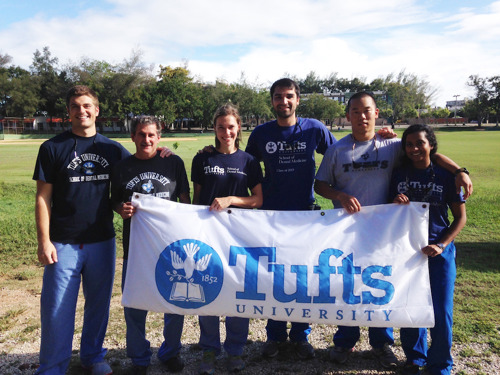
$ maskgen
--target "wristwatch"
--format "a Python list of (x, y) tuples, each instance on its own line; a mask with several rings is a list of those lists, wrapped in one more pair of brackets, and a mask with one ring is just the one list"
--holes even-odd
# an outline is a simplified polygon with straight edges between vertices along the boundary
[(469, 171), (464, 167), (458, 169), (454, 172), (455, 176), (462, 172), (468, 175), (469, 175)]
[(445, 245), (442, 243), (438, 243), (436, 244), (443, 252), (445, 248)]

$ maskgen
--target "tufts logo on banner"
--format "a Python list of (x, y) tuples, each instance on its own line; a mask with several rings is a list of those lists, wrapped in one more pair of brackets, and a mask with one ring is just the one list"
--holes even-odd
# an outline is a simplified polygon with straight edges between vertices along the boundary
[(220, 292), (223, 284), (224, 276), (222, 264), (220, 257), (211, 247), (202, 242), (191, 239), (184, 239), (168, 245), (162, 252), (156, 265), (155, 277), (158, 290), (167, 302), (179, 307), (189, 309), (195, 309), (209, 304), (216, 299)]
[(159, 312), (196, 315), (230, 316), (356, 326), (388, 327), (433, 327), (434, 319), (429, 280), (427, 257), (419, 250), (427, 244), (428, 220), (428, 204), (415, 202), (408, 205), (391, 204), (366, 207), (359, 213), (350, 215), (341, 210), (307, 211), (272, 211), (233, 209), (217, 212), (211, 211), (205, 206), (186, 205), (137, 193), (132, 197), (132, 204), (138, 208), (132, 219), (127, 273), (122, 300), (124, 306)]

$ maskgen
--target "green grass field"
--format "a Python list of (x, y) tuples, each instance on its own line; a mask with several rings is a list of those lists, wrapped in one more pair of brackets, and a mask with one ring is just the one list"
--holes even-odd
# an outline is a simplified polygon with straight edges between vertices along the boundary
[[(455, 298), (455, 320), (454, 341), (460, 343), (475, 342), (488, 344), (491, 352), (498, 356), (500, 349), (500, 294), (499, 290), (500, 280), (500, 155), (498, 151), (500, 143), (500, 132), (490, 129), (479, 131), (470, 128), (464, 129), (445, 128), (437, 131), (440, 152), (450, 157), (459, 164), (468, 168), (474, 183), (474, 193), (467, 203), (468, 223), (456, 240), (458, 251), (457, 259), (458, 269)], [(36, 157), (41, 140), (8, 140), (0, 141), (0, 254), (2, 261), (0, 265), (0, 288), (7, 286), (11, 289), (18, 282), (41, 276), (42, 270), (36, 260), (36, 235), (34, 217), (35, 182), (31, 180)], [(195, 137), (183, 137), (179, 135), (175, 138), (162, 140), (161, 144), (172, 148), (176, 147), (175, 152), (184, 160), (189, 176), (192, 158), (199, 149), (214, 142), (213, 134), (201, 134)], [(0, 338), (3, 330), (15, 321), (15, 310), (9, 311), (0, 317)], [(133, 151), (135, 144), (124, 138), (119, 139), (129, 151)], [(323, 208), (331, 208), (331, 202), (319, 200)], [(115, 217), (117, 232), (121, 230), (121, 220)], [(333, 133), (338, 139), (348, 133), (344, 131)], [(477, 355), (473, 352), (463, 352), (464, 358)], [(245, 132), (243, 147), (249, 134)], [(321, 159), (320, 154), (317, 159), (318, 165)], [(400, 136), (403, 130), (397, 130)]]

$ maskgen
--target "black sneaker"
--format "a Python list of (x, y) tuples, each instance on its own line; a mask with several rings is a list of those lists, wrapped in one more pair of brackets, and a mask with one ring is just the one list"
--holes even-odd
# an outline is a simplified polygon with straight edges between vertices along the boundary
[(90, 366), (89, 367), (81, 365), (85, 372), (89, 373), (93, 375), (110, 375), (114, 372), (113, 371), (107, 362), (103, 360), (103, 361), (95, 363)]
[(126, 373), (128, 375), (147, 375), (149, 366), (132, 365), (128, 370)]
[(295, 350), (298, 357), (303, 360), (310, 359), (314, 357), (315, 353), (314, 349), (310, 343), (306, 341), (300, 341), (295, 343)]
[(329, 350), (329, 358), (332, 362), (340, 364), (345, 364), (353, 351), (353, 348), (347, 348), (336, 346), (335, 346)]
[(198, 369), (198, 374), (201, 375), (211, 375), (215, 373), (215, 367), (216, 355), (215, 351), (211, 350), (204, 350), (203, 353), (202, 361), (199, 366)]
[(401, 371), (401, 375), (419, 375), (420, 373), (420, 367), (417, 365), (411, 362), (406, 362)]
[(379, 348), (372, 348), (372, 352), (379, 362), (384, 368), (396, 368), (398, 365), (398, 361), (393, 352), (389, 344), (385, 343), (383, 347)]
[(276, 341), (268, 340), (264, 345), (264, 347), (262, 351), (262, 356), (268, 358), (272, 358), (277, 356), (279, 352), (280, 347), (280, 343)]
[(245, 367), (245, 363), (241, 356), (235, 355), (234, 356), (230, 355), (229, 354), (227, 361), (227, 368), (228, 372), (232, 373), (242, 371)]
[(177, 355), (163, 362), (169, 372), (178, 372), (182, 371), (185, 365), (183, 360), (182, 359), (179, 355)]

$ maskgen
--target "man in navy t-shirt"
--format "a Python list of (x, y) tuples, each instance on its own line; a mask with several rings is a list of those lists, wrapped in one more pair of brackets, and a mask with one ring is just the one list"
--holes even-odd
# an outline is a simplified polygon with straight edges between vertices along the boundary
[[(277, 210), (308, 210), (314, 206), (314, 196), (313, 187), (315, 172), (315, 151), (324, 154), (329, 146), (334, 143), (335, 139), (325, 126), (318, 120), (297, 117), (296, 110), (300, 100), (300, 89), (296, 82), (287, 78), (276, 81), (271, 88), (271, 100), (277, 119), (256, 127), (249, 137), (246, 151), (264, 163), (265, 169), (265, 174), (263, 182), (263, 204), (262, 209)], [(263, 357), (273, 357), (277, 355), (281, 344), (289, 338), (296, 346), (296, 352), (299, 358), (304, 359), (313, 358), (314, 350), (307, 338), (311, 329), (308, 323), (300, 323), (294, 322), (288, 335), (286, 326), (287, 322), (269, 319), (266, 327), (267, 335), (267, 341), (263, 351)]]
[(115, 263), (115, 235), (112, 222), (113, 214), (109, 198), (110, 174), (114, 164), (130, 154), (121, 145), (97, 133), (95, 121), (99, 113), (99, 105), (96, 93), (86, 86), (75, 86), (69, 90), (66, 100), (69, 117), (72, 123), (72, 129), (41, 144), (33, 177), (37, 181), (36, 204), (35, 208), (38, 244), (38, 259), (45, 266), (41, 299), (41, 330), (40, 365), (36, 374), (65, 374), (71, 358), (76, 306), (81, 279), (85, 296), (84, 319), (81, 337), (80, 357), (82, 366), (96, 375), (106, 375), (112, 373), (110, 366), (103, 360), (107, 350), (102, 347), (107, 326)]

